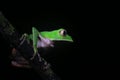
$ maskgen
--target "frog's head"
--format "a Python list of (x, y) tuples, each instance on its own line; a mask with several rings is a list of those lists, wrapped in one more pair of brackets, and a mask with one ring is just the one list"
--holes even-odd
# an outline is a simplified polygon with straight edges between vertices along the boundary
[(61, 28), (60, 29), (51, 31), (44, 31), (39, 33), (39, 38), (40, 42), (38, 42), (38, 47), (39, 45), (42, 46), (43, 44), (44, 47), (49, 45), (50, 46), (54, 47), (52, 46), (54, 46), (53, 43), (55, 41), (62, 41), (73, 42), (73, 40), (71, 36), (67, 34), (67, 31), (65, 29)]
[(66, 30), (61, 28), (61, 29), (50, 31), (46, 31), (40, 32), (41, 36), (50, 40), (55, 41), (66, 41), (73, 42), (72, 38), (70, 38), (72, 37), (68, 35)]

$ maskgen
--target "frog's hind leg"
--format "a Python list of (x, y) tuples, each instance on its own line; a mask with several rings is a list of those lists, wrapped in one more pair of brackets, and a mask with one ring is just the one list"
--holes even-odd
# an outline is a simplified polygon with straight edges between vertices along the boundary
[(28, 61), (24, 58), (22, 56), (19, 52), (20, 51), (17, 51), (14, 47), (12, 50), (12, 55), (11, 62), (12, 66), (24, 68), (31, 68), (31, 66), (30, 66)]

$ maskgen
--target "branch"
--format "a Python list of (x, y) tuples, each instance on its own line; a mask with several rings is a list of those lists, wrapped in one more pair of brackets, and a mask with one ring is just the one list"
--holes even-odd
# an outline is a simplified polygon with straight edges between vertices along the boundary
[[(44, 80), (60, 80), (60, 79), (52, 70), (46, 60), (38, 55), (35, 56), (33, 60), (29, 59), (33, 56), (34, 52), (32, 47), (27, 41), (27, 40), (24, 41), (22, 45), (18, 45), (20, 44), (20, 39), (19, 41), (20, 37), (20, 34), (18, 32), (11, 24), (4, 16), (0, 11), (0, 32), (3, 36), (4, 39), (11, 45), (16, 48), (27, 61), (29, 61), (30, 65), (43, 79)], [(40, 60), (41, 58), (41, 62)]]

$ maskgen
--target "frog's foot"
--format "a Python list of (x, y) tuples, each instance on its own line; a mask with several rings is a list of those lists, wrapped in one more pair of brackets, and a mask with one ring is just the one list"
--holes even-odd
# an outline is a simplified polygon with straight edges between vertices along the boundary
[(20, 53), (14, 48), (13, 47), (12, 54), (12, 61), (11, 62), (12, 66), (24, 68), (31, 68), (31, 66), (30, 66), (28, 61), (20, 55)]

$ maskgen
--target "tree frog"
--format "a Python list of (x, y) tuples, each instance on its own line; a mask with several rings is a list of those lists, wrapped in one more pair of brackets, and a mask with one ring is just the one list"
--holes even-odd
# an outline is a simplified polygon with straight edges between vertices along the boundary
[[(38, 51), (39, 48), (54, 47), (54, 41), (64, 41), (73, 42), (73, 40), (71, 36), (67, 34), (67, 31), (65, 29), (61, 28), (56, 30), (48, 31), (44, 31), (40, 32), (34, 27), (32, 27), (32, 34), (29, 34), (29, 35), (25, 33), (25, 35), (24, 33), (20, 40), (22, 40), (20, 44), (21, 45), (24, 40), (27, 39), (27, 41), (31, 44), (32, 44), (34, 50), (34, 54), (32, 58), (30, 59), (34, 59), (34, 56), (37, 55)], [(21, 60), (21, 61), (19, 64), (15, 62), (11, 63), (14, 65), (18, 66), (19, 68), (21, 62), (22, 65), (22, 61), (23, 61), (25, 65), (25, 61), (27, 63), (24, 59), (24, 58), (21, 57), (20, 59), (20, 57), (16, 56), (17, 57), (19, 58), (16, 58), (16, 61)], [(12, 52), (12, 54), (16, 54), (17, 53), (15, 49), (13, 49)]]

